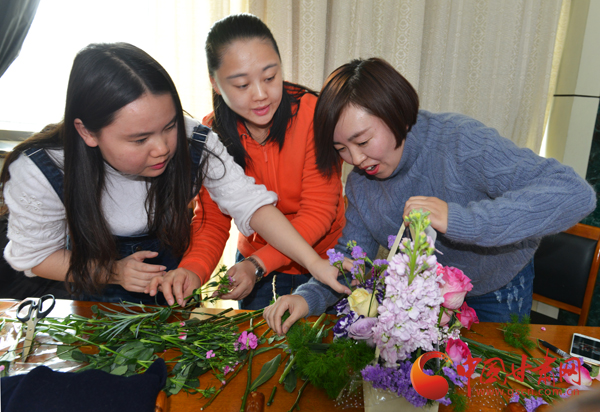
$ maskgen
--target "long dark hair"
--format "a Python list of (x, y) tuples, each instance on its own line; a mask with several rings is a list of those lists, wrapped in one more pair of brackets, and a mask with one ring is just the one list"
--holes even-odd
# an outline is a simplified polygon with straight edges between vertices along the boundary
[(176, 111), (177, 131), (177, 147), (176, 152), (161, 175), (154, 178), (148, 178), (149, 188), (146, 200), (149, 234), (157, 237), (163, 246), (169, 248), (175, 256), (183, 254), (188, 245), (190, 237), (190, 221), (188, 211), (188, 204), (193, 193), (197, 193), (202, 182), (203, 167), (199, 168), (196, 178), (192, 178), (192, 169), (185, 129), (183, 112), (179, 97), (172, 79), (159, 63), (141, 49), (126, 43), (92, 44), (81, 50), (75, 58), (69, 79), (64, 118), (63, 122), (49, 126), (17, 146), (7, 158), (0, 176), (0, 184), (4, 185), (10, 178), (8, 166), (30, 147), (64, 149), (64, 202), (72, 250), (66, 282), (72, 282), (72, 290), (96, 292), (112, 279), (114, 262), (119, 258), (115, 241), (101, 208), (102, 194), (105, 187), (105, 164), (99, 148), (86, 145), (74, 126), (75, 119), (79, 119), (90, 132), (97, 133), (104, 127), (112, 123), (119, 110), (148, 92), (154, 95), (170, 94)]
[(343, 110), (350, 105), (362, 108), (370, 114), (380, 118), (394, 134), (396, 141), (396, 148), (400, 146), (417, 119), (419, 104), (418, 96), (414, 88), (396, 69), (383, 59), (371, 58), (366, 60), (356, 59), (339, 67), (331, 73), (325, 82), (316, 105), (313, 124), (317, 167), (325, 176), (331, 176), (335, 170), (339, 172), (341, 167), (339, 155), (333, 145), (333, 139), (334, 131)]
[[(270, 42), (280, 59), (280, 53), (276, 42), (270, 30), (258, 17), (250, 14), (238, 14), (228, 16), (216, 22), (211, 28), (208, 34), (205, 47), (209, 76), (214, 77), (222, 62), (222, 58), (228, 46), (235, 41), (258, 38)], [(241, 142), (237, 124), (245, 120), (226, 105), (222, 96), (212, 90), (213, 102), (212, 128), (219, 136), (230, 154), (238, 164), (244, 168), (251, 160)], [(296, 115), (300, 100), (304, 94), (308, 92), (317, 95), (314, 91), (302, 86), (284, 82), (281, 102), (273, 117), (272, 126), (265, 142), (274, 141), (278, 143), (280, 151), (284, 144), (286, 131), (290, 120)]]

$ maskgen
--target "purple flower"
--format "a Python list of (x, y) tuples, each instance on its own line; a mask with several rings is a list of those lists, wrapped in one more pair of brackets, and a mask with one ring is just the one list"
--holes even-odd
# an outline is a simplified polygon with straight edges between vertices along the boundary
[(367, 317), (358, 319), (347, 328), (348, 337), (357, 340), (365, 340), (369, 346), (375, 346), (372, 338), (373, 334), (373, 327), (377, 322), (377, 318), (371, 317)]
[(529, 398), (525, 398), (524, 401), (525, 407), (527, 411), (528, 412), (534, 412), (540, 405), (547, 404), (541, 397), (533, 397)]
[(396, 239), (396, 236), (394, 235), (389, 235), (387, 241), (388, 239), (388, 249), (391, 249)]
[(337, 262), (343, 262), (344, 258), (344, 254), (340, 252), (336, 252), (335, 249), (329, 249), (327, 252), (328, 258), (329, 256), (329, 261), (332, 266)]
[(366, 254), (360, 246), (357, 245), (352, 248), (351, 255), (353, 259), (361, 259), (367, 256), (366, 255)]
[(209, 359), (215, 357), (214, 351), (213, 350), (209, 350), (206, 354), (206, 358)]
[(228, 365), (226, 365), (223, 370), (223, 374), (226, 375), (230, 372), (234, 370), (233, 368), (232, 368)]
[(337, 316), (346, 315), (350, 312), (350, 310), (347, 298), (344, 298), (339, 301), (335, 306), (334, 304), (334, 308), (336, 311)]
[(410, 376), (412, 364), (409, 360), (405, 362), (399, 362), (398, 367), (391, 368), (378, 365), (372, 366), (368, 366), (361, 371), (364, 380), (372, 383), (373, 387), (378, 389), (389, 390), (397, 395), (406, 399), (417, 408), (423, 407), (427, 403), (427, 399), (418, 394), (412, 386)]
[(509, 401), (509, 403), (515, 403), (519, 402), (519, 394), (518, 392), (514, 392), (514, 393), (511, 397)]
[(353, 276), (353, 280), (355, 277), (355, 275), (362, 273), (361, 270), (362, 267), (364, 267), (364, 260), (360, 259), (359, 260), (355, 260), (353, 263), (353, 268), (352, 266), (351, 272)]
[(444, 373), (444, 375), (450, 379), (456, 386), (463, 387), (466, 382), (467, 384), (468, 378), (465, 376), (459, 376), (457, 372), (454, 368), (450, 367), (443, 367), (442, 369)]
[(349, 326), (359, 319), (359, 316), (355, 312), (351, 311), (346, 315), (341, 317), (333, 328), (334, 338), (348, 337), (348, 332), (347, 330)]
[(452, 403), (449, 397), (446, 396), (446, 397), (438, 399), (436, 401), (446, 406), (448, 406)]

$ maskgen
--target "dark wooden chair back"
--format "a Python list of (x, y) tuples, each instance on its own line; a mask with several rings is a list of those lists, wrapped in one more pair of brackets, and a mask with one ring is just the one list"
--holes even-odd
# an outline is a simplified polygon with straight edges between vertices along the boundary
[(578, 325), (582, 326), (586, 324), (592, 299), (600, 262), (600, 228), (578, 223), (571, 228), (563, 232), (543, 238), (534, 258), (535, 276), (533, 290), (533, 299), (538, 301), (579, 315)]

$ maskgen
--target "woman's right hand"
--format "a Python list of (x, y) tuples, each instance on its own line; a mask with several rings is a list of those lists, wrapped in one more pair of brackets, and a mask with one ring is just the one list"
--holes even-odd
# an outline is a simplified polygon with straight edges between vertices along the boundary
[(230, 292), (219, 297), (220, 299), (227, 300), (229, 299), (234, 300), (241, 300), (251, 293), (256, 283), (255, 267), (250, 261), (244, 260), (236, 264), (228, 270), (227, 274), (233, 281)]
[[(279, 335), (283, 335), (287, 333), (290, 327), (299, 319), (308, 315), (309, 311), (309, 306), (305, 299), (299, 295), (286, 295), (278, 298), (275, 303), (264, 309), (263, 317), (266, 321), (268, 325), (273, 331)], [(290, 315), (282, 325), (281, 320), (286, 311), (289, 311)]]
[(165, 276), (166, 266), (144, 263), (144, 260), (156, 257), (159, 252), (149, 251), (139, 251), (115, 262), (115, 266), (113, 270), (114, 275), (110, 282), (121, 285), (125, 289), (131, 292), (136, 292), (143, 293), (147, 288), (154, 277), (161, 276)]
[[(350, 289), (345, 285), (338, 281), (339, 271), (335, 266), (330, 265), (329, 261), (321, 258), (317, 255), (317, 257), (307, 268), (313, 277), (320, 282), (328, 286), (336, 292), (342, 294), (350, 295), (351, 293)], [(343, 265), (344, 269), (347, 265), (351, 265), (349, 258), (348, 262), (344, 261)]]

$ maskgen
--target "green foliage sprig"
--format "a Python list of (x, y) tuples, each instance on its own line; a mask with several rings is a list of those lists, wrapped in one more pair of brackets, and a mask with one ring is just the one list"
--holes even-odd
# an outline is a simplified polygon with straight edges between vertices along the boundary
[(339, 339), (330, 344), (321, 343), (321, 336), (308, 322), (297, 322), (290, 329), (287, 335), (288, 346), (296, 358), (296, 366), (301, 377), (311, 382), (315, 386), (324, 389), (330, 398), (335, 399), (356, 373), (363, 369), (374, 357), (375, 350), (363, 342), (346, 339)]
[[(172, 365), (165, 391), (170, 395), (183, 390), (190, 393), (201, 392), (205, 397), (214, 394), (214, 388), (198, 389), (200, 375), (212, 370), (219, 380), (223, 380), (223, 369), (226, 365), (231, 368), (244, 357), (246, 351), (237, 351), (235, 345), (238, 335), (238, 325), (262, 314), (260, 311), (225, 317), (227, 310), (203, 320), (188, 318), (192, 310), (170, 307), (153, 307), (136, 304), (122, 304), (125, 313), (109, 308), (93, 307), (94, 317), (90, 319), (77, 315), (70, 315), (64, 319), (46, 318), (38, 323), (38, 331), (47, 333), (62, 344), (57, 346), (57, 355), (60, 359), (88, 363), (79, 370), (98, 369), (117, 375), (127, 376), (144, 372), (160, 354), (170, 351), (176, 356), (166, 362)], [(96, 349), (95, 354), (83, 349), (90, 346)], [(176, 320), (167, 324), (166, 320), (173, 315)]]
[(116, 308), (92, 306), (93, 318), (72, 314), (64, 318), (46, 318), (39, 321), (35, 332), (47, 333), (57, 341), (57, 357), (63, 360), (85, 363), (79, 370), (98, 369), (117, 375), (127, 376), (143, 372), (159, 357), (168, 352), (169, 375), (165, 391), (170, 395), (183, 390), (190, 393), (200, 393), (208, 397), (216, 392), (215, 388), (199, 389), (199, 376), (211, 370), (220, 381), (225, 381), (224, 374), (225, 367), (231, 370), (246, 356), (246, 351), (236, 348), (239, 325), (262, 315), (262, 311), (243, 313), (233, 316), (225, 316), (229, 309), (217, 314), (207, 314), (207, 319), (190, 319), (191, 312), (202, 302), (213, 301), (229, 290), (231, 279), (225, 275), (226, 267), (222, 265), (216, 277), (186, 298), (187, 304), (182, 308), (178, 304), (162, 307), (125, 303)]
[(530, 316), (524, 315), (520, 321), (518, 314), (510, 314), (511, 321), (501, 325), (501, 329), (504, 333), (504, 341), (515, 348), (523, 349), (530, 357), (531, 355), (527, 350), (535, 347), (535, 343), (530, 338)]

